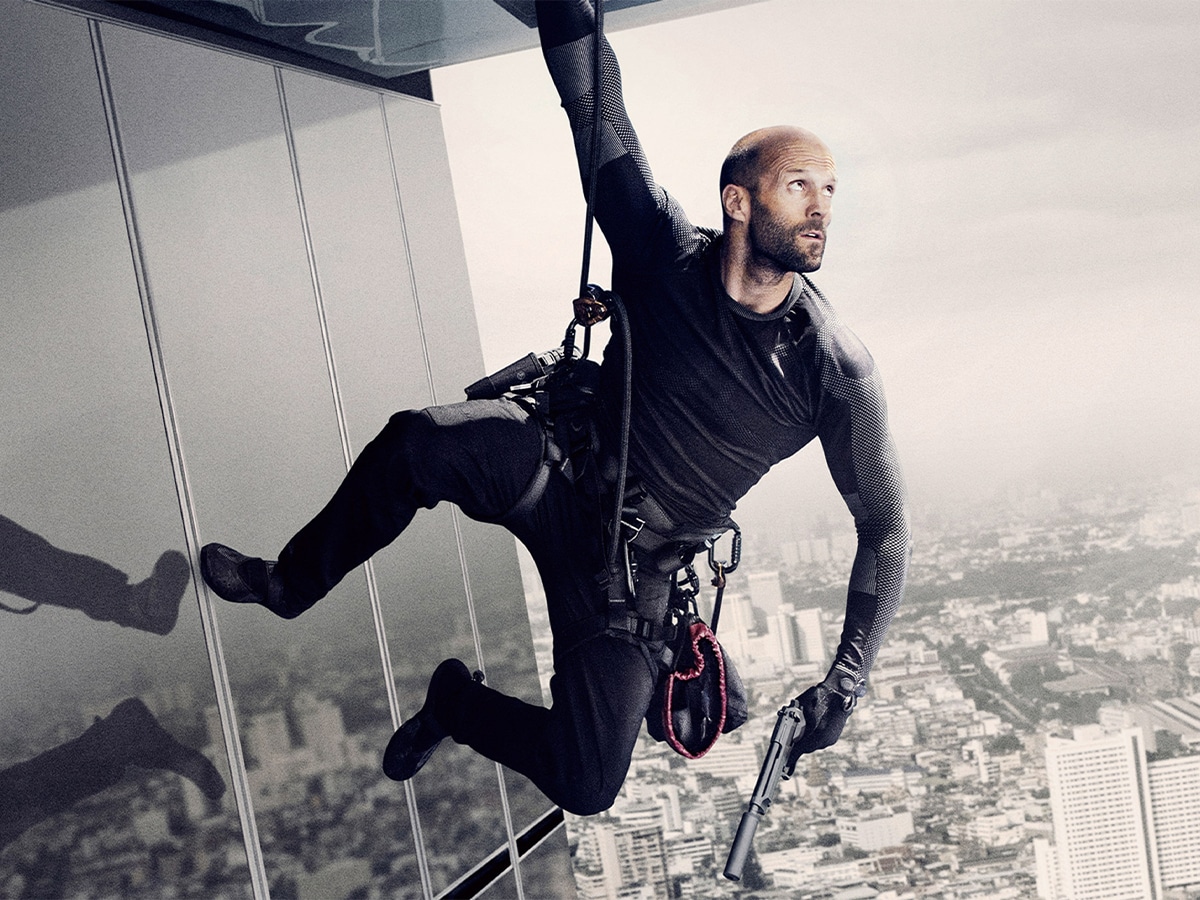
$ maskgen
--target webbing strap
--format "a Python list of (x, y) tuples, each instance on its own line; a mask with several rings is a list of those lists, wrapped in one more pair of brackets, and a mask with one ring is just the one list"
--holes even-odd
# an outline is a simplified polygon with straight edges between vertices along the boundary
[(561, 462), (564, 457), (561, 449), (551, 437), (547, 428), (542, 427), (542, 441), (543, 445), (542, 460), (515, 505), (500, 518), (499, 525), (517, 520), (529, 513), (540, 500), (546, 489), (553, 468)]
[(33, 602), (30, 606), (22, 608), (12, 607), (0, 601), (0, 610), (19, 615), (26, 615), (32, 613), (41, 606), (41, 602)]

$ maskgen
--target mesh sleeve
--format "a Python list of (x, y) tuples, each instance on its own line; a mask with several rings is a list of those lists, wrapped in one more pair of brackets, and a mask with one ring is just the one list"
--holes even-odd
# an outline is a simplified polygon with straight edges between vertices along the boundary
[[(606, 37), (601, 40), (601, 98), (595, 217), (615, 254), (637, 254), (669, 206), (666, 194), (656, 183), (625, 108), (619, 66)], [(543, 55), (571, 127), (585, 196), (588, 190), (593, 119), (596, 115), (596, 94), (594, 79), (595, 16), (589, 0), (541, 0), (536, 5)]]
[(850, 579), (845, 620), (834, 664), (866, 678), (903, 595), (910, 552), (911, 535), (907, 510), (906, 490), (896, 450), (888, 429), (886, 404), (881, 380), (867, 349), (843, 326), (836, 324), (819, 331), (817, 338), (823, 396), (818, 431), (831, 474), (855, 521), (858, 544)]

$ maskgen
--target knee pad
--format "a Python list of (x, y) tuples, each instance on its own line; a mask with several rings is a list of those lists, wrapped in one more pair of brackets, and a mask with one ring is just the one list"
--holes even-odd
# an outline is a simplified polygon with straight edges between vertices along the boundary
[(594, 789), (590, 789), (578, 783), (572, 784), (567, 793), (555, 801), (565, 810), (573, 815), (586, 816), (596, 815), (609, 809), (613, 804), (619, 792), (622, 782), (618, 782), (614, 787), (601, 786)]

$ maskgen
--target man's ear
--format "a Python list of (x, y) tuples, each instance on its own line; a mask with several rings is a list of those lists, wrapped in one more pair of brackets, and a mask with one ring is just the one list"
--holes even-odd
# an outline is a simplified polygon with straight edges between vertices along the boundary
[(749, 193), (745, 188), (732, 183), (726, 185), (722, 191), (721, 198), (724, 215), (732, 220), (744, 223), (748, 222), (750, 214), (750, 200)]

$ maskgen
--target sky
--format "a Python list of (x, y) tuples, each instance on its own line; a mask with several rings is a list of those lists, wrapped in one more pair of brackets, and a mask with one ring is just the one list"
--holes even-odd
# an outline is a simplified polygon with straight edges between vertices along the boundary
[[(885, 379), (891, 422), (916, 508), (964, 504), (1006, 491), (1105, 483), (1185, 472), (1200, 456), (1200, 384), (1193, 345), (1200, 336), (1200, 164), (1200, 4), (1168, 2), (824, 2), (774, 0), (609, 35), (623, 70), (627, 106), (655, 175), (699, 224), (720, 226), (716, 173), (727, 150), (740, 135), (765, 124), (795, 123), (816, 131), (835, 152), (840, 178), (824, 264), (813, 278), (874, 355)], [(566, 121), (537, 50), (434, 70), (485, 356), (490, 369), (560, 342), (579, 277), (584, 207)], [(770, 511), (835, 499), (814, 448), (771, 475), (746, 503)], [(607, 283), (608, 261), (601, 251), (593, 263), (592, 280)]]

